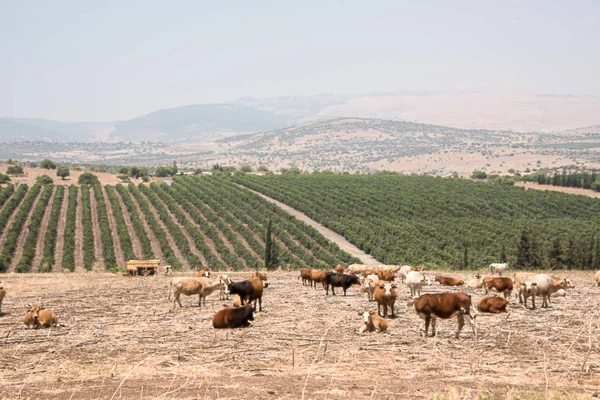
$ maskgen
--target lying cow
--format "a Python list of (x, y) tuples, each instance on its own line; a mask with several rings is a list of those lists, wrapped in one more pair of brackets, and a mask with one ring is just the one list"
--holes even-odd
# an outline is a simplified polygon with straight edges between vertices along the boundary
[(342, 287), (345, 297), (348, 288), (353, 285), (361, 285), (358, 277), (353, 275), (349, 275), (345, 274), (341, 276), (334, 272), (326, 273), (325, 281), (326, 289), (326, 295), (328, 295), (330, 285), (332, 294), (335, 296), (334, 287)]
[(513, 289), (513, 282), (511, 278), (505, 277), (488, 277), (483, 279), (483, 287), (485, 290), (485, 294), (486, 296), (490, 290), (495, 290), (499, 293), (503, 293), (505, 298), (509, 297)]
[(227, 307), (217, 312), (213, 318), (213, 328), (218, 329), (244, 327), (251, 325), (249, 321), (254, 320), (254, 311), (251, 304), (249, 303), (242, 307)]
[(39, 306), (35, 305), (28, 305), (28, 308), (25, 313), (24, 318), (24, 323), (29, 329), (34, 328), (36, 329), (42, 327), (49, 328), (53, 326), (58, 326), (58, 318), (55, 313), (50, 310), (45, 309), (43, 305)]
[(377, 314), (375, 311), (364, 311), (357, 314), (363, 317), (363, 323), (359, 330), (360, 335), (365, 332), (372, 332), (376, 331), (382, 333), (387, 331), (388, 325), (386, 319), (379, 316)]
[(464, 281), (458, 278), (452, 277), (444, 277), (439, 275), (435, 275), (435, 280), (441, 284), (439, 285), (446, 286), (462, 286), (464, 283)]
[(477, 307), (479, 311), (486, 313), (497, 313), (506, 312), (506, 308), (508, 304), (508, 300), (497, 297), (488, 297), (483, 299), (479, 302)]
[(483, 287), (483, 278), (480, 276), (482, 275), (477, 274), (476, 277), (471, 279), (467, 282), (466, 286), (472, 289), (478, 289)]
[(600, 286), (600, 271), (597, 271), (594, 276), (594, 278), (597, 284), (597, 286)]
[(447, 293), (425, 294), (409, 302), (408, 305), (414, 305), (416, 312), (425, 322), (425, 335), (428, 336), (430, 322), (432, 327), (432, 332), (431, 336), (435, 336), (435, 330), (436, 318), (440, 318), (447, 319), (456, 316), (458, 320), (458, 328), (455, 337), (458, 338), (461, 330), (464, 325), (464, 318), (471, 324), (475, 338), (477, 337), (477, 333), (475, 320), (475, 316), (471, 316), (470, 312), (471, 308), (471, 296), (462, 292), (445, 292)]

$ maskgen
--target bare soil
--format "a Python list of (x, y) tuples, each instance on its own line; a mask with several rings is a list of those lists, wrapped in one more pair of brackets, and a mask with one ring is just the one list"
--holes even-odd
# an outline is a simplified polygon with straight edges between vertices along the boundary
[[(76, 212), (75, 235), (74, 260), (75, 260), (75, 271), (80, 272), (84, 270), (83, 253), (83, 226), (82, 221), (83, 215), (82, 192), (82, 188), (78, 186), (77, 191), (77, 205)], [(96, 209), (92, 207), (92, 212), (96, 212)]]
[(103, 186), (101, 191), (105, 202), (108, 219), (110, 230), (112, 234), (113, 244), (117, 265), (125, 266), (126, 262), (123, 251), (120, 243), (116, 219), (115, 219), (112, 207), (105, 190)]
[[(212, 315), (225, 304), (214, 293), (200, 310), (197, 306), (197, 298), (181, 296), (184, 307), (173, 310), (167, 298), (169, 277), (132, 278), (102, 273), (46, 274), (8, 274), (3, 277), (8, 293), (2, 310), (11, 313), (0, 318), (0, 398), (104, 399), (177, 398), (267, 399), (384, 398), (421, 399), (441, 398), (472, 399), (479, 394), (489, 398), (545, 398), (544, 394), (559, 393), (561, 399), (590, 398), (600, 391), (600, 337), (598, 312), (600, 289), (593, 283), (592, 272), (569, 272), (565, 274), (577, 285), (563, 298), (554, 298), (550, 309), (527, 310), (513, 302), (509, 314), (478, 314), (479, 336), (476, 341), (467, 323), (459, 339), (455, 339), (456, 320), (438, 320), (438, 336), (429, 339), (422, 336), (423, 323), (408, 304), (408, 288), (399, 284), (396, 317), (389, 320), (390, 333), (357, 335), (361, 323), (358, 311), (377, 308), (356, 287), (350, 288), (347, 296), (326, 296), (322, 288), (314, 290), (297, 280), (298, 273), (277, 272), (269, 274), (269, 287), (264, 290), (263, 312), (257, 313), (252, 327), (232, 330), (213, 330)], [(26, 303), (43, 303), (58, 314), (64, 327), (30, 331), (23, 325), (22, 318)], [(482, 292), (460, 288), (472, 294), (475, 303), (482, 297)], [(451, 289), (431, 285), (424, 292), (439, 292)], [(229, 273), (236, 280), (248, 277), (250, 273)], [(455, 273), (465, 280), (472, 274)], [(519, 396), (521, 392), (541, 395)]]
[(585, 189), (579, 188), (563, 187), (550, 185), (541, 185), (537, 183), (531, 182), (516, 182), (515, 186), (523, 187), (527, 189), (542, 190), (553, 191), (570, 194), (575, 194), (587, 196), (589, 197), (600, 198), (600, 192), (596, 192), (592, 190)]
[(65, 186), (65, 191), (63, 197), (63, 202), (61, 206), (60, 215), (58, 220), (57, 231), (56, 245), (55, 249), (54, 258), (55, 262), (53, 266), (53, 271), (62, 271), (62, 261), (64, 245), (64, 232), (66, 224), (66, 216), (68, 205), (68, 201), (69, 195), (68, 186)]
[(97, 210), (97, 204), (94, 193), (92, 188), (89, 188), (90, 192), (90, 201), (91, 215), (92, 227), (94, 238), (94, 249), (96, 262), (95, 263), (97, 268), (101, 271), (105, 270), (105, 264), (103, 255), (102, 250), (103, 248), (101, 238), (101, 231), (99, 226), (99, 222)]
[(137, 259), (142, 259), (142, 250), (141, 243), (139, 239), (135, 233), (135, 229), (134, 228), (127, 208), (123, 202), (120, 193), (115, 189), (115, 194), (119, 202), (123, 215), (125, 223), (127, 227), (128, 232), (131, 239), (133, 251)]
[[(33, 215), (35, 209), (41, 197), (44, 188), (41, 188), (34, 201), (28, 214), (24, 224), (17, 240), (15, 252), (12, 259), (11, 264), (9, 271), (14, 271), (23, 254), (24, 246), (27, 237), (29, 233), (30, 222)], [(15, 210), (15, 216), (21, 208), (19, 206), (19, 210)], [(11, 227), (9, 226), (6, 228), (10, 229)]]

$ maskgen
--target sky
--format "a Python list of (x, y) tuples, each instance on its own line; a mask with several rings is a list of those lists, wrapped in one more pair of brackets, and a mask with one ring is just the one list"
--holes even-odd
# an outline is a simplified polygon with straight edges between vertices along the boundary
[(0, 117), (42, 118), (63, 121), (113, 121), (133, 118), (159, 109), (194, 104), (227, 102), (242, 97), (275, 97), (327, 93), (350, 94), (407, 90), (452, 91), (495, 89), (557, 94), (600, 95), (600, 0), (576, 1), (333, 1), (175, 1), (130, 0), (126, 1), (60, 1), (0, 0)]

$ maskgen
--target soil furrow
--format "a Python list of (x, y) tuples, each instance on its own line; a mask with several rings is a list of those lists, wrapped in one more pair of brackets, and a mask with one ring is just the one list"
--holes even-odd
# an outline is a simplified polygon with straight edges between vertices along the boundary
[(90, 187), (90, 201), (91, 215), (92, 225), (94, 236), (94, 247), (96, 263), (95, 262), (94, 270), (102, 271), (106, 270), (105, 262), (102, 251), (102, 245), (101, 232), (99, 224), (97, 208), (97, 204), (94, 193), (93, 188)]
[(53, 201), (56, 193), (57, 187), (53, 186), (53, 191), (48, 202), (44, 215), (42, 219), (40, 228), (38, 232), (38, 237), (36, 245), (36, 251), (34, 259), (32, 263), (32, 271), (37, 271), (42, 259), (43, 255), (43, 251), (47, 229), (51, 214)]
[(19, 236), (18, 238), (15, 252), (13, 256), (9, 270), (10, 272), (14, 272), (15, 268), (19, 261), (23, 253), (25, 241), (29, 232), (29, 224), (35, 209), (43, 192), (43, 187), (36, 197), (28, 214)]
[(114, 216), (112, 207), (105, 190), (102, 186), (102, 193), (106, 207), (108, 218), (113, 240), (114, 249), (117, 265), (125, 267), (126, 261), (121, 246), (118, 233), (117, 224), (116, 220)]
[(83, 228), (82, 219), (83, 215), (82, 192), (81, 187), (78, 187), (77, 194), (76, 223), (75, 221), (75, 244), (74, 251), (75, 271), (80, 272), (84, 271), (83, 254)]
[(165, 261), (164, 256), (159, 245), (158, 240), (153, 231), (149, 226), (145, 214), (141, 210), (138, 203), (136, 198), (131, 192), (127, 186), (125, 186), (132, 200), (133, 204), (144, 227), (146, 231), (149, 238), (152, 250), (156, 258), (160, 260), (162, 265)]
[(61, 272), (62, 268), (61, 261), (63, 256), (64, 242), (64, 233), (66, 222), (66, 216), (68, 205), (69, 191), (67, 185), (65, 185), (65, 189), (57, 227), (56, 248), (55, 246), (54, 259), (55, 261), (52, 267), (52, 271), (57, 272)]
[[(13, 211), (13, 212), (7, 221), (4, 230), (0, 235), (0, 252), (4, 246), (5, 239), (8, 232), (13, 223), (17, 213), (27, 195), (26, 193), (21, 200), (18, 205)], [(31, 190), (31, 188), (28, 189)]]
[(137, 259), (142, 259), (143, 255), (141, 243), (135, 232), (132, 221), (126, 206), (124, 203), (120, 194), (116, 189), (115, 194), (119, 202), (123, 215), (127, 229), (131, 239), (133, 251)]

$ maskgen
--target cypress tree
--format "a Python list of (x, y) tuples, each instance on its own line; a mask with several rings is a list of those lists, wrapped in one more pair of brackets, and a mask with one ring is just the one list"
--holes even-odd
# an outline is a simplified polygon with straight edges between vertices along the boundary
[(505, 252), (505, 246), (506, 245), (502, 244), (499, 259), (501, 264), (502, 263), (506, 263), (507, 259)]
[(531, 239), (530, 237), (527, 228), (524, 228), (521, 235), (519, 242), (517, 245), (517, 255), (515, 263), (515, 267), (518, 269), (519, 268), (527, 269), (531, 267), (531, 263), (532, 255), (531, 257), (532, 249)]

